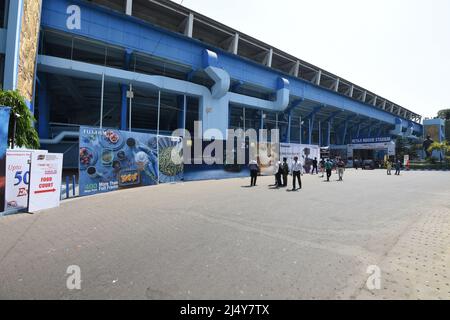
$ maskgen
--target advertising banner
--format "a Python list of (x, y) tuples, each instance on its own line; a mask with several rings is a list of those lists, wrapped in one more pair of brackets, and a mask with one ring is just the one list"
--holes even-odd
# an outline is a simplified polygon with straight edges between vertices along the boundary
[(11, 209), (15, 209), (19, 210), (28, 208), (28, 196), (30, 177), (30, 168), (32, 151), (23, 151), (7, 150), (6, 155), (6, 175), (5, 198), (5, 207), (7, 210)]
[(0, 212), (3, 212), (5, 209), (4, 205), (5, 201), (5, 185), (6, 181), (5, 176), (6, 162), (5, 164), (7, 144), (9, 123), (10, 108), (0, 107)]
[(280, 159), (287, 158), (290, 167), (295, 156), (297, 156), (302, 164), (305, 173), (309, 173), (312, 171), (313, 161), (315, 158), (320, 162), (320, 147), (317, 145), (292, 144), (291, 144), (282, 143), (280, 146)]
[[(234, 154), (235, 162), (231, 163), (226, 162), (227, 154), (226, 147), (227, 141), (222, 140), (217, 142), (220, 144), (222, 149), (221, 158), (223, 159), (219, 159), (219, 154), (214, 151), (210, 154), (206, 151), (211, 145), (212, 141), (195, 141), (194, 144), (198, 143), (202, 144), (201, 151), (202, 158), (200, 159), (196, 158), (194, 152), (195, 145), (191, 147), (191, 163), (184, 163), (184, 181), (191, 181), (207, 180), (218, 179), (224, 179), (241, 177), (245, 177), (249, 175), (248, 166), (249, 148), (248, 143), (244, 143), (238, 146), (237, 143), (232, 151)], [(245, 154), (245, 164), (238, 164), (237, 161), (238, 148), (242, 149), (239, 151)], [(216, 164), (207, 164), (214, 162)]]
[[(158, 140), (156, 135), (143, 133), (86, 127), (80, 127), (80, 134), (79, 159), (79, 180), (80, 196), (84, 196), (113, 191), (124, 188), (155, 185), (158, 183)], [(178, 179), (181, 175), (179, 167), (175, 168), (166, 165), (164, 169), (167, 174), (174, 174), (168, 178)], [(173, 146), (166, 141), (162, 144), (162, 149)]]
[(31, 160), (31, 169), (29, 199), (29, 212), (36, 212), (36, 211), (58, 207), (60, 203), (61, 183), (62, 176), (63, 154), (51, 154), (49, 153), (36, 151), (32, 153)]
[(258, 163), (260, 170), (260, 174), (264, 176), (271, 175), (275, 174), (275, 167), (276, 163), (280, 160), (280, 144), (267, 142), (268, 143), (258, 143)]

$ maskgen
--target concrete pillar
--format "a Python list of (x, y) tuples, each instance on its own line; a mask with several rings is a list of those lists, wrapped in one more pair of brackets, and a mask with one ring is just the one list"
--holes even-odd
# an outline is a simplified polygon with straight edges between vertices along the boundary
[(189, 17), (188, 15), (185, 27), (184, 34), (192, 39), (193, 33), (194, 15), (191, 13), (189, 13)]
[(126, 0), (126, 15), (127, 15), (131, 16), (132, 14), (132, 10), (133, 0)]

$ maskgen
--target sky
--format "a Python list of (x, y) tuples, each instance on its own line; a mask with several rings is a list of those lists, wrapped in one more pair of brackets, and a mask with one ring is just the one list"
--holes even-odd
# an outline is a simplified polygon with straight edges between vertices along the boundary
[(348, 80), (425, 117), (434, 117), (440, 109), (450, 108), (450, 0), (243, 0), (173, 0), (178, 3), (288, 53)]

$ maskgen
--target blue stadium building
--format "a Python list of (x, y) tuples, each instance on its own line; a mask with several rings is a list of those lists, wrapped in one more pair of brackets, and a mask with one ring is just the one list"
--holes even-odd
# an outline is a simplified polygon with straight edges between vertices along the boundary
[(65, 167), (77, 167), (78, 131), (80, 126), (98, 126), (152, 133), (167, 134), (180, 127), (193, 131), (194, 121), (202, 120), (206, 138), (222, 136), (226, 139), (226, 128), (280, 129), (281, 142), (313, 144), (338, 150), (359, 141), (375, 141), (379, 139), (403, 137), (414, 139), (422, 136), (421, 116), (390, 100), (321, 68), (173, 2), (160, 0), (2, 0), (0, 18), (0, 76), (2, 89), (18, 89), (23, 93), (36, 117), (42, 148), (65, 153)]

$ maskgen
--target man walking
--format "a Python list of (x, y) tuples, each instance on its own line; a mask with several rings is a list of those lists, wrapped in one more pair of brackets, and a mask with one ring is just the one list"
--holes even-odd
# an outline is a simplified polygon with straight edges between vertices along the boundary
[(312, 174), (313, 176), (315, 170), (316, 174), (318, 174), (318, 161), (316, 156), (313, 161), (313, 167), (311, 175)]
[(325, 166), (327, 178), (327, 182), (330, 182), (330, 178), (332, 174), (332, 169), (333, 165), (330, 159), (327, 159), (325, 163)]
[(321, 159), (320, 164), (321, 173), (321, 177), (319, 178), (324, 178), (325, 166), (325, 160), (323, 159)]
[(299, 189), (302, 189), (301, 175), (302, 173), (302, 166), (297, 156), (295, 156), (292, 165), (292, 169), (293, 183), (293, 187), (292, 191), (296, 191), (296, 181), (298, 180), (299, 185)]
[(281, 161), (277, 161), (275, 168), (276, 187), (276, 188), (280, 188), (282, 185), (282, 179), (281, 181), (282, 173), (282, 166)]
[(387, 171), (387, 175), (391, 175), (392, 165), (391, 161), (389, 160), (388, 159), (386, 165)]
[(251, 180), (251, 187), (257, 186), (256, 185), (256, 184), (259, 168), (256, 160), (252, 160), (249, 165)]
[(338, 173), (339, 181), (343, 181), (343, 176), (345, 169), (345, 164), (343, 160), (342, 159), (338, 159), (337, 165), (338, 171)]
[(287, 158), (283, 158), (283, 162), (281, 166), (281, 170), (283, 181), (283, 187), (287, 187), (288, 181), (289, 170), (289, 166), (287, 162)]
[(395, 169), (396, 169), (395, 175), (399, 175), (398, 176), (400, 175), (401, 167), (401, 161), (399, 160), (398, 159), (395, 165)]

